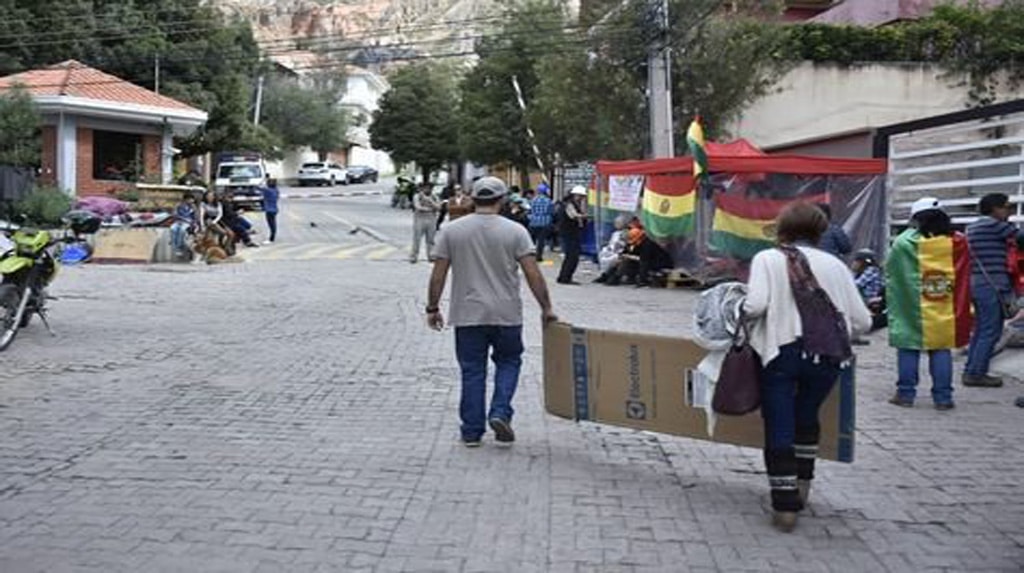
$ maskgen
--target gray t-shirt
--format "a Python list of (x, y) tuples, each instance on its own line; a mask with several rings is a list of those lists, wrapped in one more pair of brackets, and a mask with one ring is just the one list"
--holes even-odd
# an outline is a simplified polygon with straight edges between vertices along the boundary
[(527, 231), (523, 226), (497, 214), (471, 214), (444, 225), (438, 236), (431, 256), (449, 260), (452, 280), (449, 323), (455, 327), (484, 325), (517, 326), (522, 324), (522, 303), (520, 295), (519, 260), (524, 256), (534, 254), (535, 248)]

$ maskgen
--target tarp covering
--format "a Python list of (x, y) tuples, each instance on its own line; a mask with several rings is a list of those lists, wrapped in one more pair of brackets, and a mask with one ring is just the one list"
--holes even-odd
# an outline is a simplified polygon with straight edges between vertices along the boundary
[(765, 155), (747, 142), (741, 140), (727, 144), (708, 143), (710, 175), (696, 190), (692, 176), (693, 162), (689, 157), (634, 161), (598, 162), (597, 188), (591, 196), (595, 240), (602, 245), (611, 234), (611, 222), (624, 211), (609, 208), (608, 196), (609, 177), (644, 175), (641, 197), (634, 212), (640, 215), (648, 233), (672, 254), (676, 266), (705, 281), (745, 280), (749, 262), (756, 253), (774, 244), (774, 219), (785, 205), (797, 199), (830, 205), (834, 221), (847, 233), (856, 249), (870, 248), (883, 253), (887, 238), (884, 189), (885, 160), (811, 157), (790, 155)]

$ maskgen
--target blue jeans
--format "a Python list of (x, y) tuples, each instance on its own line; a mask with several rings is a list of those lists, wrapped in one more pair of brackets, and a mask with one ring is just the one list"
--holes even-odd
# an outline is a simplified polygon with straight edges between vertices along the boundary
[(797, 490), (797, 479), (813, 480), (820, 434), (819, 409), (837, 381), (840, 371), (839, 366), (803, 356), (803, 342), (799, 341), (780, 347), (780, 354), (764, 367), (761, 374), (761, 412), (764, 422), (764, 457), (771, 490), (772, 506), (776, 511), (796, 511), (803, 508)]
[[(455, 328), (456, 355), (461, 369), (462, 387), (460, 406), (461, 430), (463, 439), (479, 439), (485, 431), (487, 419), (496, 418), (511, 422), (513, 415), (512, 401), (517, 387), (522, 361), (523, 346), (522, 339), (522, 326), (466, 326)], [(488, 350), (495, 365), (494, 389), (489, 412), (485, 415)]]
[(967, 361), (964, 374), (981, 376), (988, 373), (990, 360), (994, 349), (1002, 333), (1003, 324), (1002, 307), (999, 293), (989, 285), (972, 285), (972, 300), (974, 311), (974, 327), (969, 344)]
[(183, 252), (187, 250), (186, 239), (186, 234), (189, 227), (188, 223), (178, 221), (172, 224), (170, 231), (172, 248), (177, 252)]
[(819, 427), (818, 412), (837, 380), (840, 370), (838, 366), (821, 362), (816, 363), (812, 357), (803, 357), (803, 343), (798, 341), (781, 347), (779, 355), (763, 368), (761, 381), (762, 401), (761, 412), (764, 419), (766, 449), (783, 449), (793, 447), (798, 429), (810, 429)]
[[(932, 378), (932, 399), (937, 404), (945, 404), (953, 402), (953, 360), (951, 350), (946, 349), (928, 350), (929, 371)], [(916, 395), (916, 387), (919, 381), (919, 365), (921, 351), (914, 349), (897, 349), (898, 378), (897, 383), (897, 394), (901, 399), (913, 401)]]

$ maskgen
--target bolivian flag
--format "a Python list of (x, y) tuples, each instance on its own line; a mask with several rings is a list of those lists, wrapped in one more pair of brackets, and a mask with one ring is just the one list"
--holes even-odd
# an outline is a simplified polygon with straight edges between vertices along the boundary
[(647, 234), (657, 238), (672, 238), (692, 235), (694, 230), (695, 199), (696, 194), (691, 177), (684, 175), (654, 175), (646, 178), (642, 201), (642, 220)]
[[(714, 197), (715, 208), (709, 245), (722, 255), (742, 260), (750, 260), (760, 251), (775, 246), (775, 219), (784, 207), (795, 199), (771, 199), (756, 197), (749, 197), (744, 194), (719, 193)], [(822, 203), (828, 198), (823, 194), (807, 197), (801, 197), (800, 200)]]
[(970, 300), (970, 259), (965, 237), (959, 234), (926, 238), (915, 229), (907, 229), (893, 241), (886, 264), (886, 297), (889, 323), (890, 345), (896, 348), (925, 350), (958, 348), (968, 344), (972, 323)]
[(700, 117), (696, 116), (687, 129), (687, 143), (690, 153), (693, 158), (693, 176), (696, 181), (707, 174), (708, 168), (708, 159), (704, 131), (700, 121)]

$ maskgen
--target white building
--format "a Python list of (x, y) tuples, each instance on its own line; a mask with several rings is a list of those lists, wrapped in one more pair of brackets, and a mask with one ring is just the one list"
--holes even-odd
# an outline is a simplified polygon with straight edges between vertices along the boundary
[[(382, 76), (364, 68), (346, 65), (346, 85), (344, 94), (338, 105), (349, 111), (351, 124), (347, 133), (348, 148), (330, 154), (330, 159), (346, 165), (364, 165), (372, 167), (382, 176), (394, 174), (394, 165), (387, 153), (373, 149), (370, 143), (369, 128), (373, 112), (379, 107), (378, 102), (390, 86)], [(283, 180), (295, 179), (302, 163), (318, 161), (319, 155), (307, 147), (289, 152), (280, 160), (268, 162), (268, 168), (271, 174)], [(313, 68), (312, 54), (298, 53), (273, 56), (279, 72), (292, 76), (301, 83), (306, 83), (301, 70)]]
[(340, 105), (349, 111), (352, 123), (348, 132), (349, 145), (347, 156), (348, 165), (367, 165), (373, 167), (382, 175), (388, 175), (394, 173), (394, 165), (387, 153), (373, 149), (370, 142), (369, 128), (373, 114), (379, 107), (379, 101), (390, 87), (385, 78), (367, 69), (349, 65), (346, 69), (346, 90)]

